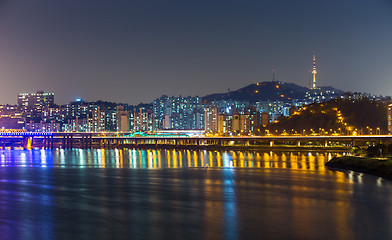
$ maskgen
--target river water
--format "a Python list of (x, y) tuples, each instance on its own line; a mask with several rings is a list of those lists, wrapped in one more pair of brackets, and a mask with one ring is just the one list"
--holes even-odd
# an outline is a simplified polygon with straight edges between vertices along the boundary
[(0, 150), (0, 239), (197, 239), (392, 239), (392, 186), (391, 181), (376, 177), (357, 173), (332, 171), (325, 168), (324, 163), (334, 156), (342, 154), (330, 152), (264, 152), (164, 150), (104, 150), (57, 149), (53, 150)]

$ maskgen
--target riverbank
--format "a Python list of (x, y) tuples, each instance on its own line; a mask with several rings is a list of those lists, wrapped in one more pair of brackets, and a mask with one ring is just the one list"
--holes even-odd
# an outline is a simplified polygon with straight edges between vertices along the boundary
[(345, 156), (341, 157), (337, 157), (333, 158), (324, 165), (333, 170), (339, 170), (341, 169), (346, 170), (350, 170), (378, 176), (386, 178), (392, 180), (392, 159), (385, 159), (371, 158), (351, 156)]

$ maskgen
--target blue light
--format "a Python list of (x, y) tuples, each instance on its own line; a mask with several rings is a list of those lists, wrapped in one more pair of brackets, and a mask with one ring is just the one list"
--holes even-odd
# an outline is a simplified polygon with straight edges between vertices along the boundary
[(53, 134), (54, 133), (48, 132), (0, 132), (0, 136), (52, 136)]

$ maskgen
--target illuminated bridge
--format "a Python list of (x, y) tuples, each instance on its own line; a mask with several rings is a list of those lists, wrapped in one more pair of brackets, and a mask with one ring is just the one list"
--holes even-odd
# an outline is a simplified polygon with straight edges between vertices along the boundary
[(356, 146), (365, 146), (374, 145), (380, 143), (392, 143), (392, 135), (366, 135), (348, 136), (344, 135), (334, 136), (254, 136), (232, 137), (213, 137), (191, 136), (160, 136), (152, 135), (136, 136), (129, 133), (111, 133), (107, 132), (97, 133), (89, 133), (75, 132), (71, 133), (61, 132), (46, 133), (32, 132), (0, 132), (0, 147), (5, 148), (23, 147), (28, 149), (36, 147), (41, 148), (140, 148), (223, 148), (306, 148), (312, 148), (347, 149)]

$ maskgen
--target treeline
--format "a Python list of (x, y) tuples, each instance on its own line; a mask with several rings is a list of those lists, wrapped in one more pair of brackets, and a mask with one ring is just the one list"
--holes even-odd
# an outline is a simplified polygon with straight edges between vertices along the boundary
[(280, 117), (277, 122), (271, 123), (266, 128), (271, 132), (277, 132), (281, 133), (284, 131), (291, 133), (295, 132), (300, 133), (306, 132), (307, 133), (316, 132), (314, 133), (329, 132), (343, 134), (352, 134), (355, 130), (357, 134), (382, 133), (387, 133), (387, 103), (371, 100), (364, 98), (359, 100), (345, 99), (335, 99), (322, 103), (317, 103), (306, 106), (296, 113), (288, 117)]

